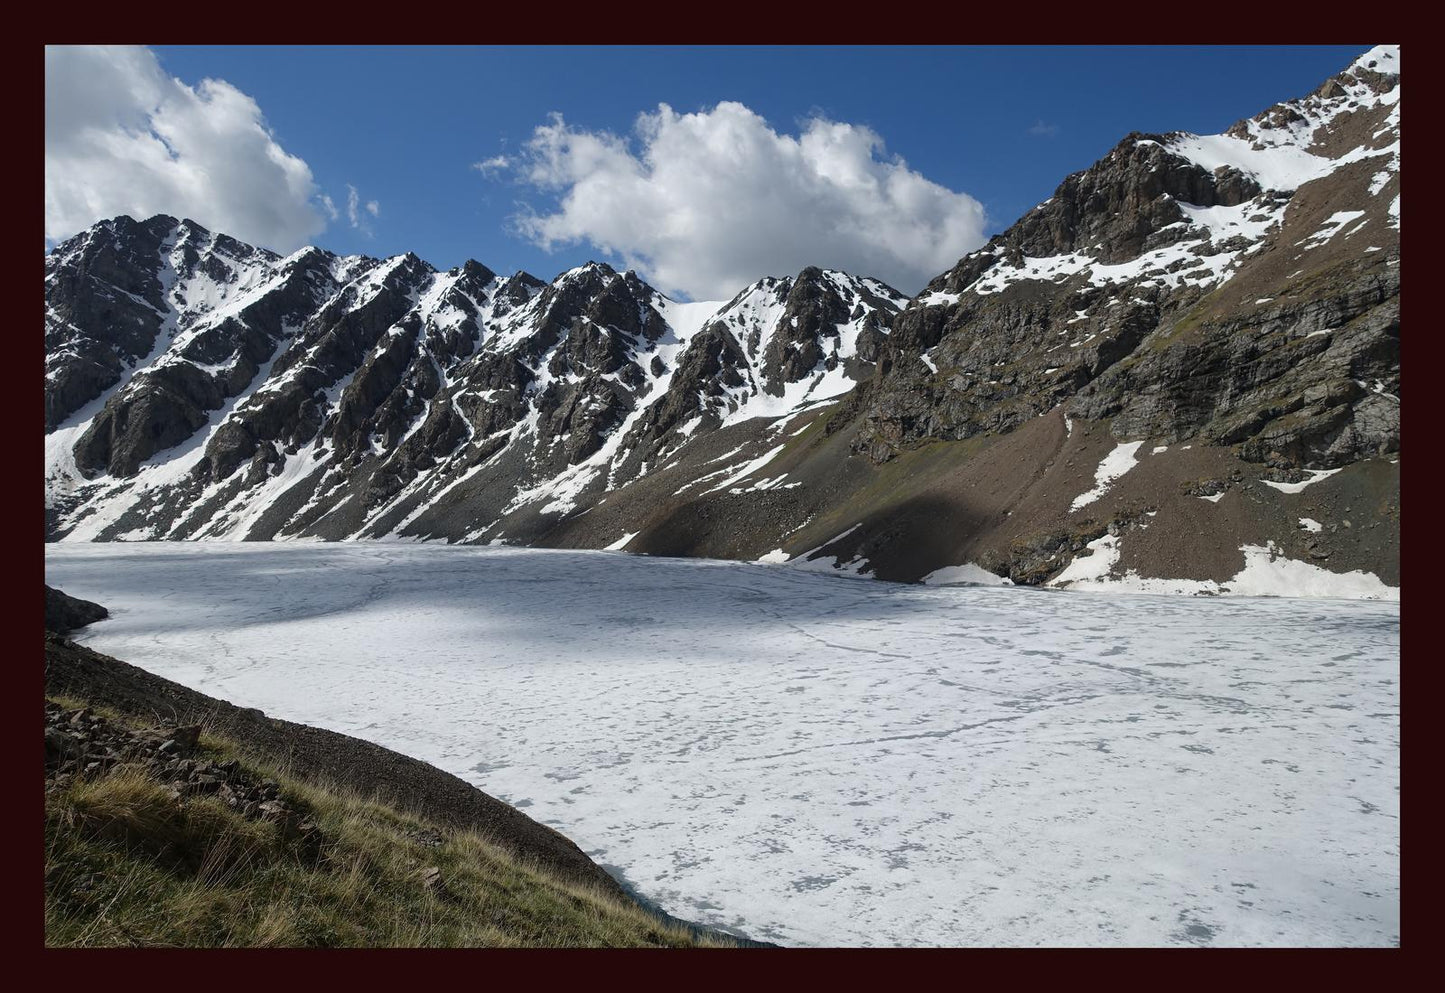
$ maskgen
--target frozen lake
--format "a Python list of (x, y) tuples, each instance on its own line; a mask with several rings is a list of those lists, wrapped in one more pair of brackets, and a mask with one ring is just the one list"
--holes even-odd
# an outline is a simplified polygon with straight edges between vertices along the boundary
[(436, 764), (557, 828), (671, 914), (767, 940), (802, 945), (1387, 945), (1399, 943), (1399, 604), (1383, 602), (1165, 597), (891, 585), (765, 566), (602, 553), (398, 544), (152, 544), (47, 544), (47, 582), (109, 606), (114, 616), (81, 634), (89, 646), (234, 703), (365, 738)]

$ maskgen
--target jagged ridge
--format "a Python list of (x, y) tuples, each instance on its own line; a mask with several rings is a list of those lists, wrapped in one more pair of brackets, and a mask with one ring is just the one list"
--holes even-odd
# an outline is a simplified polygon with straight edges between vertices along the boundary
[[(845, 392), (876, 349), (903, 297), (879, 282), (811, 268), (792, 279), (765, 279), (724, 305), (674, 302), (629, 274), (596, 262), (565, 273), (548, 285), (522, 272), (502, 279), (475, 261), (441, 274), (411, 253), (391, 259), (342, 258), (312, 247), (284, 259), (209, 232), (193, 222), (161, 217), (107, 221), (59, 247), (48, 257), (47, 502), (59, 531), (92, 537), (271, 537), (306, 533), (324, 517), (338, 517), (342, 534), (385, 535), (410, 510), (503, 455), (512, 492), (503, 510), (538, 502), (568, 510), (582, 491), (633, 479), (703, 424), (713, 429), (735, 414), (788, 410)], [(122, 308), (119, 322), (96, 308), (102, 302)]]
[[(905, 580), (971, 562), (1018, 582), (1071, 583), (1070, 562), (1104, 548), (1121, 572), (1219, 584), (1248, 567), (1246, 547), (1396, 577), (1399, 425), (1399, 50), (1381, 45), (1305, 98), (1278, 105), (1215, 136), (1135, 133), (910, 301), (878, 281), (810, 268), (791, 278), (763, 278), (726, 303), (674, 302), (630, 274), (592, 262), (545, 283), (523, 273), (503, 278), (475, 262), (442, 274), (411, 254), (382, 261), (307, 249), (283, 259), (171, 218), (110, 220), (58, 247), (47, 259), (47, 525), (50, 538), (395, 538), (517, 542), (792, 561)], [(1345, 468), (1315, 490), (1342, 511), (1367, 498), (1386, 531), (1369, 536), (1292, 510), (1293, 490)], [(1220, 507), (1213, 530), (1190, 526), (1203, 497)], [(1216, 502), (1236, 490), (1250, 506)]]

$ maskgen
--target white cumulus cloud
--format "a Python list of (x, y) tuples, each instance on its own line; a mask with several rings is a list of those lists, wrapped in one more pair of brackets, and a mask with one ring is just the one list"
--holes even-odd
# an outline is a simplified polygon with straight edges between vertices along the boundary
[[(985, 212), (978, 200), (932, 182), (886, 151), (882, 137), (867, 127), (817, 118), (807, 121), (797, 136), (777, 132), (760, 116), (739, 102), (725, 102), (700, 113), (679, 114), (666, 104), (638, 117), (632, 137), (570, 128), (558, 113), (536, 129), (521, 154), (510, 161), (519, 180), (557, 197), (550, 212), (527, 211), (514, 219), (520, 232), (542, 248), (585, 242), (617, 255), (667, 293), (682, 292), (696, 299), (728, 297), (760, 276), (792, 274), (811, 264), (877, 277), (910, 293), (984, 243)], [(485, 173), (505, 163), (501, 156), (477, 165)]]
[(338, 212), (330, 199), (319, 194), (308, 164), (279, 146), (254, 99), (223, 80), (207, 79), (192, 87), (164, 72), (151, 50), (141, 47), (50, 46), (45, 55), (45, 235), (48, 241), (59, 241), (104, 218), (126, 213), (141, 220), (160, 212), (185, 217), (248, 242), (289, 253), (319, 234)]

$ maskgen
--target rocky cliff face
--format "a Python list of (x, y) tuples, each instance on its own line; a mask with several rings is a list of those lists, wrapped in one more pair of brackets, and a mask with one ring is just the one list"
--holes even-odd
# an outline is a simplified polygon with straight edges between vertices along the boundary
[(764, 280), (725, 304), (677, 303), (628, 274), (594, 263), (565, 273), (549, 284), (523, 273), (501, 278), (475, 261), (441, 274), (412, 254), (389, 259), (341, 258), (311, 247), (284, 259), (240, 244), (186, 220), (108, 221), (58, 247), (47, 259), (47, 504), (55, 536), (98, 538), (383, 536), (460, 484), (483, 488), (471, 524), (538, 503), (569, 508), (645, 472), (649, 463), (683, 443), (700, 426), (713, 430), (729, 418), (807, 406), (846, 391), (866, 369), (857, 352), (875, 350), (905, 298), (878, 282), (810, 268), (794, 278)]
[(1376, 49), (1308, 96), (1238, 123), (1221, 136), (1131, 134), (1094, 167), (1066, 179), (1052, 197), (934, 282), (899, 316), (886, 363), (889, 371), (873, 385), (857, 447), (878, 462), (925, 438), (962, 438), (1015, 426), (1062, 403), (1073, 417), (1114, 419), (1114, 434), (1237, 445), (1250, 462), (1332, 467), (1398, 449), (1399, 82), (1397, 50)]
[(673, 302), (636, 277), (593, 262), (546, 283), (524, 273), (501, 277), (476, 262), (441, 273), (414, 256), (341, 258), (311, 247), (284, 259), (171, 217), (108, 220), (53, 250), (46, 263), (46, 537), (69, 539), (385, 537), (519, 542), (755, 558), (899, 579), (966, 575), (1065, 585), (1136, 577), (1223, 586), (1253, 564), (1247, 549), (1332, 574), (1362, 572), (1398, 582), (1399, 330), (1399, 48), (1382, 45), (1304, 98), (1275, 106), (1217, 136), (1130, 134), (1093, 167), (1065, 179), (1053, 196), (909, 300), (877, 281), (814, 268), (752, 284), (727, 303)]

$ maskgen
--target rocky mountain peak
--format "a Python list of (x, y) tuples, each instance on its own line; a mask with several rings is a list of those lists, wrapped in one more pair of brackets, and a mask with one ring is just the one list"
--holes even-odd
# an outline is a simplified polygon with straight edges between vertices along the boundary
[[(1374, 93), (1383, 94), (1395, 88), (1399, 84), (1400, 70), (1400, 47), (1396, 45), (1381, 45), (1373, 48), (1359, 57), (1341, 74), (1369, 86)], [(1336, 79), (1343, 88), (1346, 84)]]
[[(1364, 152), (1377, 150), (1398, 139), (1399, 46), (1377, 46), (1302, 98), (1286, 101), (1235, 123), (1220, 137), (1246, 144), (1251, 154), (1241, 154), (1239, 149), (1215, 148), (1215, 154), (1233, 152), (1247, 168), (1256, 170), (1268, 187), (1289, 191), (1324, 174)], [(1182, 142), (1179, 149), (1183, 154), (1197, 157), (1203, 151), (1196, 142)]]
[[(1398, 200), (1399, 78), (1364, 65), (1398, 66), (1398, 57), (1385, 48), (1363, 58), (1311, 96), (1277, 105), (1219, 135), (1131, 133), (1094, 166), (1066, 178), (1052, 197), (928, 286), (894, 322), (887, 384), (857, 440), (857, 448), (886, 461), (911, 437), (960, 437), (1012, 428), (1066, 400), (1082, 417), (1114, 416), (1118, 430), (1181, 437), (1205, 429), (1255, 458), (1333, 465), (1396, 446), (1397, 313)], [(1333, 335), (1353, 320), (1352, 331), (1331, 348), (1324, 340), (1280, 351), (1291, 335)], [(1212, 419), (1235, 404), (1250, 409), (1249, 415)], [(1307, 380), (1315, 385), (1302, 395), (1281, 385)], [(1357, 384), (1376, 382), (1381, 391), (1368, 398)], [(1256, 338), (1254, 328), (1268, 328), (1284, 338)]]
[(279, 261), (278, 266), (283, 271), (299, 271), (330, 270), (337, 260), (336, 256), (332, 253), (313, 245), (307, 245)]
[[(867, 370), (903, 297), (882, 283), (812, 266), (791, 278), (761, 280), (726, 305), (673, 302), (636, 275), (597, 261), (568, 271), (547, 284), (521, 271), (503, 279), (475, 260), (442, 274), (411, 252), (384, 259), (336, 256), (311, 246), (281, 259), (179, 220), (152, 224), (130, 261), (151, 259), (149, 277), (165, 292), (158, 308), (132, 302), (147, 316), (145, 343), (112, 362), (89, 387), (100, 406), (51, 438), (53, 495), (98, 487), (125, 490), (147, 508), (160, 499), (176, 511), (227, 494), (257, 494), (306, 466), (348, 488), (364, 517), (382, 513), (399, 496), (507, 447), (513, 481), (564, 472), (591, 486), (640, 474), (659, 454), (684, 444), (700, 424), (767, 414), (779, 404), (815, 403), (847, 391)], [(80, 257), (57, 250), (49, 261), (48, 298), (55, 313), (98, 294), (67, 290)], [(83, 332), (54, 316), (52, 362), (94, 363), (96, 349)], [(47, 392), (56, 427), (77, 404), (55, 374)], [(210, 529), (244, 526), (231, 514), (202, 522)], [(111, 327), (106, 316), (86, 314), (86, 322)], [(175, 516), (166, 529), (190, 528)], [(525, 505), (525, 488), (511, 502)]]
[[(873, 561), (892, 579), (967, 560), (1021, 582), (1043, 582), (1085, 548), (1111, 550), (1129, 527), (1193, 543), (1200, 506), (1254, 475), (1291, 488), (1336, 470), (1387, 482), (1399, 443), (1399, 49), (1377, 49), (1306, 97), (1275, 106), (1218, 135), (1129, 133), (1095, 165), (1065, 178), (1051, 197), (909, 300), (879, 281), (816, 266), (754, 282), (725, 303), (671, 300), (636, 274), (594, 261), (544, 282), (522, 271), (502, 277), (475, 260), (441, 273), (410, 252), (383, 260), (306, 248), (283, 259), (175, 218), (113, 218), (59, 245), (46, 259), (47, 526), (49, 535), (78, 539), (153, 538), (395, 537), (519, 541), (756, 558), (824, 548), (840, 562)], [(1289, 544), (1276, 528), (1325, 511), (1286, 514), (1257, 486), (1229, 520), (1275, 521), (1248, 542)], [(1150, 459), (1159, 454), (1107, 506), (1084, 499), (1098, 469)], [(1365, 564), (1333, 535), (1293, 551)], [(970, 547), (968, 553), (940, 546), (939, 516)], [(1232, 577), (1241, 538), (1210, 569)]]
[(497, 274), (481, 263), (473, 259), (468, 259), (462, 266), (451, 271), (459, 273), (461, 277), (471, 282), (484, 286), (491, 283), (497, 279)]
[(1211, 171), (1171, 153), (1166, 146), (1172, 136), (1133, 133), (1125, 137), (1098, 163), (1065, 179), (1050, 198), (989, 244), (994, 255), (1043, 257), (1083, 252), (1109, 265), (1134, 259), (1150, 245), (1158, 245), (1157, 233), (1186, 220), (1180, 203), (1198, 207), (1235, 206), (1261, 193), (1258, 183), (1228, 164)]
[(492, 294), (494, 317), (501, 318), (515, 309), (528, 303), (548, 285), (529, 273), (520, 270), (498, 282)]
[(168, 240), (177, 245), (198, 244), (204, 245), (212, 239), (212, 232), (199, 223), (189, 218), (182, 218), (178, 221), (167, 216), (159, 216), (151, 220), (162, 220), (171, 222), (171, 228), (168, 234)]

